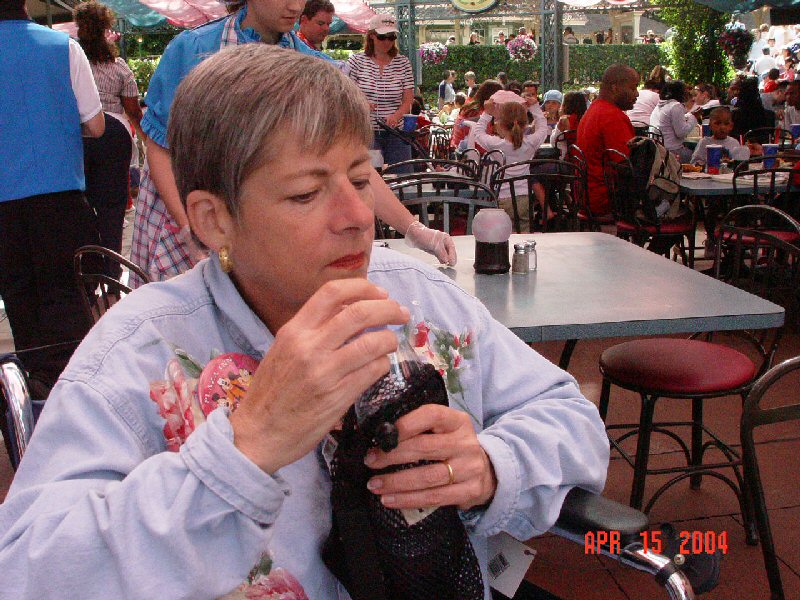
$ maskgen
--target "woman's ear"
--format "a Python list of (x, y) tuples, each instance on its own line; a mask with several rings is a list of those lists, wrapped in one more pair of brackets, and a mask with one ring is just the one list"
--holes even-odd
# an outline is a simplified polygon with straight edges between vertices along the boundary
[(203, 244), (213, 251), (217, 251), (222, 247), (230, 244), (234, 234), (235, 220), (229, 211), (224, 201), (216, 195), (203, 190), (196, 190), (189, 193), (187, 197), (186, 208), (187, 214), (192, 231)]

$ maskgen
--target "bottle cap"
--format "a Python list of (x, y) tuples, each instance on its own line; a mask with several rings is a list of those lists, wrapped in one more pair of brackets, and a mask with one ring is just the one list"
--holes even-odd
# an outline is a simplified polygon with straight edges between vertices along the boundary
[(518, 244), (514, 244), (514, 247), (515, 253), (522, 254), (526, 253), (527, 249), (527, 244), (517, 243)]

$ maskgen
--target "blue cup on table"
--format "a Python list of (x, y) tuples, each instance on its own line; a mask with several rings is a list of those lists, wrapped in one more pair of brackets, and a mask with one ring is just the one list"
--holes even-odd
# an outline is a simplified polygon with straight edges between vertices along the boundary
[(417, 126), (418, 122), (418, 116), (411, 114), (407, 114), (403, 116), (402, 130), (406, 132), (411, 132), (415, 130)]
[(708, 121), (704, 121), (702, 125), (702, 136), (705, 137), (709, 137), (712, 135), (710, 125)]
[(779, 144), (762, 144), (764, 158), (763, 163), (763, 167), (766, 169), (771, 169), (775, 167), (775, 157), (778, 153)]
[(800, 123), (794, 123), (790, 125), (790, 130), (791, 134), (796, 141), (800, 136)]
[(710, 174), (719, 174), (723, 152), (723, 147), (720, 145), (711, 144), (706, 147), (706, 172)]

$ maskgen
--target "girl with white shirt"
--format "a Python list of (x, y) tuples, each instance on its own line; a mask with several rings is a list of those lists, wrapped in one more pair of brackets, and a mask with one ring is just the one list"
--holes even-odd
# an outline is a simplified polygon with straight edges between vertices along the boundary
[[(475, 142), (488, 151), (498, 149), (503, 151), (506, 165), (517, 162), (531, 160), (549, 133), (547, 121), (536, 98), (524, 99), (513, 93), (501, 90), (485, 103), (483, 113), (473, 129)], [(506, 182), (500, 189), (498, 196), (499, 205), (513, 218), (513, 212), (510, 187)], [(525, 174), (529, 168), (526, 164), (505, 171), (506, 178)], [(527, 203), (523, 202), (518, 211), (521, 222), (529, 222), (529, 212)], [(537, 201), (540, 205), (544, 205), (544, 190), (541, 184), (535, 184), (534, 191)], [(524, 195), (524, 181), (517, 181), (515, 189), (517, 195)], [(494, 135), (487, 132), (487, 127), (494, 116)], [(528, 127), (528, 113), (533, 117), (532, 127)]]
[(663, 135), (665, 148), (676, 155), (682, 163), (688, 163), (691, 157), (692, 151), (683, 145), (684, 140), (698, 125), (697, 117), (687, 111), (685, 104), (688, 95), (685, 84), (679, 80), (673, 80), (665, 83), (660, 94), (661, 99), (651, 116), (650, 124), (659, 128)]

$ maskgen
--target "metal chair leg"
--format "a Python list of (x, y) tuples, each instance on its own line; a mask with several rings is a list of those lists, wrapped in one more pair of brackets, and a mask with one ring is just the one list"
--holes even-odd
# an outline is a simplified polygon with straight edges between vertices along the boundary
[(603, 422), (605, 422), (607, 417), (608, 407), (610, 399), (610, 395), (611, 383), (608, 379), (604, 377), (603, 379), (599, 404), (599, 414)]
[(633, 478), (630, 501), (630, 506), (638, 510), (642, 508), (649, 460), (650, 445), (655, 403), (658, 397), (641, 394), (642, 404), (640, 418)]
[[(703, 431), (702, 427), (703, 419), (703, 400), (698, 398), (692, 398), (692, 421), (691, 444), (691, 467), (701, 468), (703, 461)], [(690, 476), (690, 489), (699, 489), (702, 481), (702, 474), (698, 473)]]

